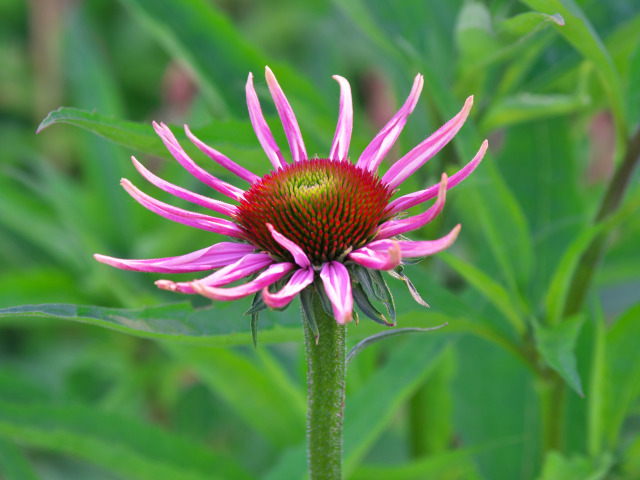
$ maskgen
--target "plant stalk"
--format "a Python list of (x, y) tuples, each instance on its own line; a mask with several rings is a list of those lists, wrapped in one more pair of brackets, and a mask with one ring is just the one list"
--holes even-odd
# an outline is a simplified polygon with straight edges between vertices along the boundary
[(305, 336), (305, 349), (307, 362), (308, 414), (307, 431), (309, 476), (310, 480), (338, 480), (342, 478), (343, 432), (343, 420), (345, 400), (346, 356), (346, 326), (337, 324), (333, 317), (327, 314), (323, 309), (318, 295), (313, 295), (314, 315), (319, 331), (318, 343), (306, 319), (304, 309), (302, 311)]
[[(605, 219), (619, 208), (627, 189), (632, 175), (640, 160), (640, 129), (639, 127), (627, 143), (625, 155), (622, 162), (613, 176), (601, 203), (594, 221), (599, 222)], [(582, 256), (571, 280), (564, 313), (564, 318), (574, 315), (581, 310), (594, 273), (602, 255), (607, 237), (606, 232), (594, 237), (591, 244)]]

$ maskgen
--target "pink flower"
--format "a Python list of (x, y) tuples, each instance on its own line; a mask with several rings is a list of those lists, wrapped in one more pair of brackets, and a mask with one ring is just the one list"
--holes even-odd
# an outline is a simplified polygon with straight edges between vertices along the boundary
[[(155, 130), (176, 160), (193, 176), (229, 199), (220, 201), (189, 191), (157, 177), (134, 158), (133, 163), (143, 177), (161, 190), (215, 212), (209, 215), (175, 207), (159, 201), (140, 191), (126, 178), (121, 183), (131, 196), (148, 209), (171, 220), (226, 236), (231, 239), (182, 256), (155, 259), (127, 260), (95, 254), (97, 260), (121, 269), (166, 273), (180, 273), (214, 270), (209, 276), (188, 282), (156, 281), (158, 287), (177, 292), (202, 295), (220, 301), (234, 300), (255, 294), (253, 311), (268, 307), (284, 309), (304, 288), (319, 293), (328, 312), (342, 325), (352, 320), (354, 299), (363, 312), (375, 320), (390, 323), (371, 305), (370, 297), (383, 301), (394, 319), (393, 302), (379, 271), (384, 269), (408, 282), (401, 269), (402, 261), (431, 255), (450, 246), (458, 235), (460, 224), (439, 240), (410, 242), (399, 235), (419, 228), (434, 219), (444, 207), (446, 191), (464, 180), (479, 164), (487, 148), (486, 140), (474, 158), (452, 177), (442, 176), (441, 182), (428, 188), (392, 199), (395, 189), (453, 138), (466, 120), (474, 99), (470, 96), (458, 114), (429, 137), (394, 163), (382, 177), (378, 177), (378, 168), (399, 135), (417, 103), (423, 84), (423, 77), (417, 74), (409, 98), (365, 149), (354, 164), (348, 157), (353, 117), (350, 85), (344, 78), (335, 75), (341, 90), (337, 127), (328, 158), (309, 158), (293, 111), (271, 70), (266, 67), (266, 79), (290, 147), (292, 162), (286, 161), (263, 116), (250, 73), (246, 87), (248, 110), (256, 135), (273, 167), (268, 175), (260, 177), (198, 140), (185, 125), (186, 136), (205, 154), (249, 185), (243, 189), (216, 178), (196, 164), (185, 152), (167, 126), (153, 122)], [(414, 216), (400, 217), (401, 212), (435, 198), (435, 202), (424, 212)], [(237, 287), (227, 285), (247, 277), (253, 278)]]

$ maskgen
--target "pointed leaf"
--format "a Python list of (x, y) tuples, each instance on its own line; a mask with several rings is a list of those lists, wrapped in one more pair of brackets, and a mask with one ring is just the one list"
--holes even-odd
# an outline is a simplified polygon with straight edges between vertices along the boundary
[[(230, 304), (217, 304), (215, 308), (195, 309), (188, 303), (184, 303), (138, 309), (121, 309), (63, 304), (30, 305), (0, 309), (0, 322), (20, 318), (22, 324), (26, 318), (49, 318), (86, 323), (141, 337), (209, 345), (251, 345), (250, 324), (243, 317), (241, 310), (242, 301)], [(265, 311), (261, 321), (260, 336), (264, 343), (296, 341), (301, 338), (301, 327), (297, 316), (277, 312)]]
[(382, 340), (398, 335), (402, 335), (410, 333), (425, 332), (436, 330), (448, 325), (448, 323), (443, 324), (435, 327), (425, 328), (402, 328), (389, 330), (373, 335), (362, 340), (351, 348), (346, 357), (346, 362), (348, 366), (358, 354), (367, 347)]
[(614, 324), (606, 336), (606, 364), (605, 369), (607, 380), (604, 417), (607, 421), (606, 431), (608, 442), (611, 447), (617, 446), (618, 438), (624, 422), (640, 395), (640, 350), (637, 345), (640, 337), (640, 302), (623, 314)]
[[(153, 129), (151, 123), (145, 124), (116, 119), (112, 117), (71, 107), (62, 107), (50, 112), (37, 128), (37, 134), (54, 124), (63, 123), (76, 126), (136, 151), (153, 155), (164, 158), (171, 159), (171, 155)], [(212, 120), (208, 127), (191, 129), (193, 133), (204, 142), (211, 145), (229, 144), (247, 148), (257, 148), (257, 141), (250, 121), (234, 121), (230, 120), (223, 122)], [(186, 151), (196, 159), (202, 155), (184, 134), (182, 127), (172, 126), (170, 128)]]
[(308, 324), (316, 340), (316, 344), (318, 343), (320, 334), (315, 315), (315, 310), (313, 307), (313, 297), (314, 293), (310, 288), (306, 288), (300, 292), (300, 299), (302, 308), (304, 313), (304, 317)]
[(133, 419), (105, 413), (79, 405), (16, 404), (0, 400), (0, 436), (7, 436), (25, 445), (78, 457), (105, 468), (124, 477), (142, 480), (156, 480), (160, 478), (178, 478), (186, 480), (224, 479), (228, 478), (251, 479), (249, 475), (231, 461), (214, 453), (210, 448), (172, 435), (158, 428)]
[(535, 332), (538, 350), (549, 366), (559, 374), (575, 392), (584, 397), (581, 380), (577, 368), (576, 358), (574, 351), (576, 342), (584, 321), (584, 315), (577, 315), (572, 318), (566, 319), (562, 323), (550, 327), (544, 326), (538, 326)]
[(393, 326), (393, 324), (388, 322), (384, 317), (371, 303), (367, 295), (360, 284), (352, 284), (352, 290), (353, 298), (360, 310), (369, 318), (382, 325), (389, 326)]
[(38, 477), (26, 458), (18, 447), (9, 441), (0, 438), (0, 478), (7, 480), (37, 480)]
[(560, 34), (570, 43), (587, 59), (593, 62), (600, 77), (611, 106), (617, 129), (619, 144), (621, 145), (627, 140), (627, 127), (624, 112), (622, 92), (618, 76), (610, 56), (597, 33), (575, 0), (522, 0), (526, 5), (535, 10), (549, 15), (560, 14), (565, 20), (564, 26), (555, 27)]

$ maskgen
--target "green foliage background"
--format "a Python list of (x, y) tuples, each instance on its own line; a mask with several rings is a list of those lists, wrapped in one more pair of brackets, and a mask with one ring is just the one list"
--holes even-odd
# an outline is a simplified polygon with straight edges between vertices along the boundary
[[(150, 126), (151, 120), (190, 125), (197, 135), (258, 175), (270, 167), (250, 127), (243, 89), (250, 70), (280, 145), (286, 144), (262, 77), (266, 64), (274, 70), (296, 113), (309, 152), (328, 153), (337, 115), (339, 92), (332, 73), (349, 78), (354, 92), (355, 123), (351, 154), (355, 158), (406, 97), (416, 72), (426, 76), (422, 98), (390, 157), (398, 158), (457, 112), (468, 95), (476, 95), (471, 117), (453, 142), (401, 187), (404, 193), (436, 182), (442, 171), (453, 172), (470, 159), (486, 137), (491, 150), (475, 174), (449, 194), (443, 215), (411, 238), (435, 238), (461, 221), (463, 230), (453, 249), (405, 270), (432, 308), (418, 307), (402, 284), (391, 279), (401, 327), (448, 326), (435, 332), (393, 338), (365, 349), (349, 366), (345, 432), (345, 479), (494, 479), (583, 480), (640, 478), (640, 248), (638, 172), (625, 168), (640, 149), (640, 4), (625, 0), (373, 1), (134, 0), (69, 2), (4, 0), (0, 5), (0, 349), (0, 477), (8, 479), (304, 479), (305, 388), (301, 325), (297, 306), (260, 317), (259, 350), (252, 349), (246, 302), (218, 304), (156, 290), (156, 275), (118, 271), (93, 261), (93, 252), (129, 258), (169, 257), (209, 245), (220, 239), (154, 216), (132, 201), (118, 185), (122, 176), (142, 185), (128, 157), (133, 154), (171, 182), (210, 195), (170, 158)], [(371, 321), (348, 327), (353, 343), (384, 329)], [(226, 173), (193, 152), (194, 159), (224, 178)]]

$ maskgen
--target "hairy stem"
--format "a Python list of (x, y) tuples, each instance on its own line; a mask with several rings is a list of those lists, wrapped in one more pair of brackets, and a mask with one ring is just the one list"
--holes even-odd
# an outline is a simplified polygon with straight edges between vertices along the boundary
[[(308, 405), (308, 423), (307, 428), (309, 475), (310, 480), (342, 479), (342, 446), (346, 364), (346, 326), (337, 324), (335, 320), (324, 312), (318, 296), (314, 294), (313, 303), (314, 314), (319, 332), (318, 344), (305, 318), (303, 320), (305, 335), (305, 348), (307, 363)], [(302, 312), (304, 318), (304, 308)]]

